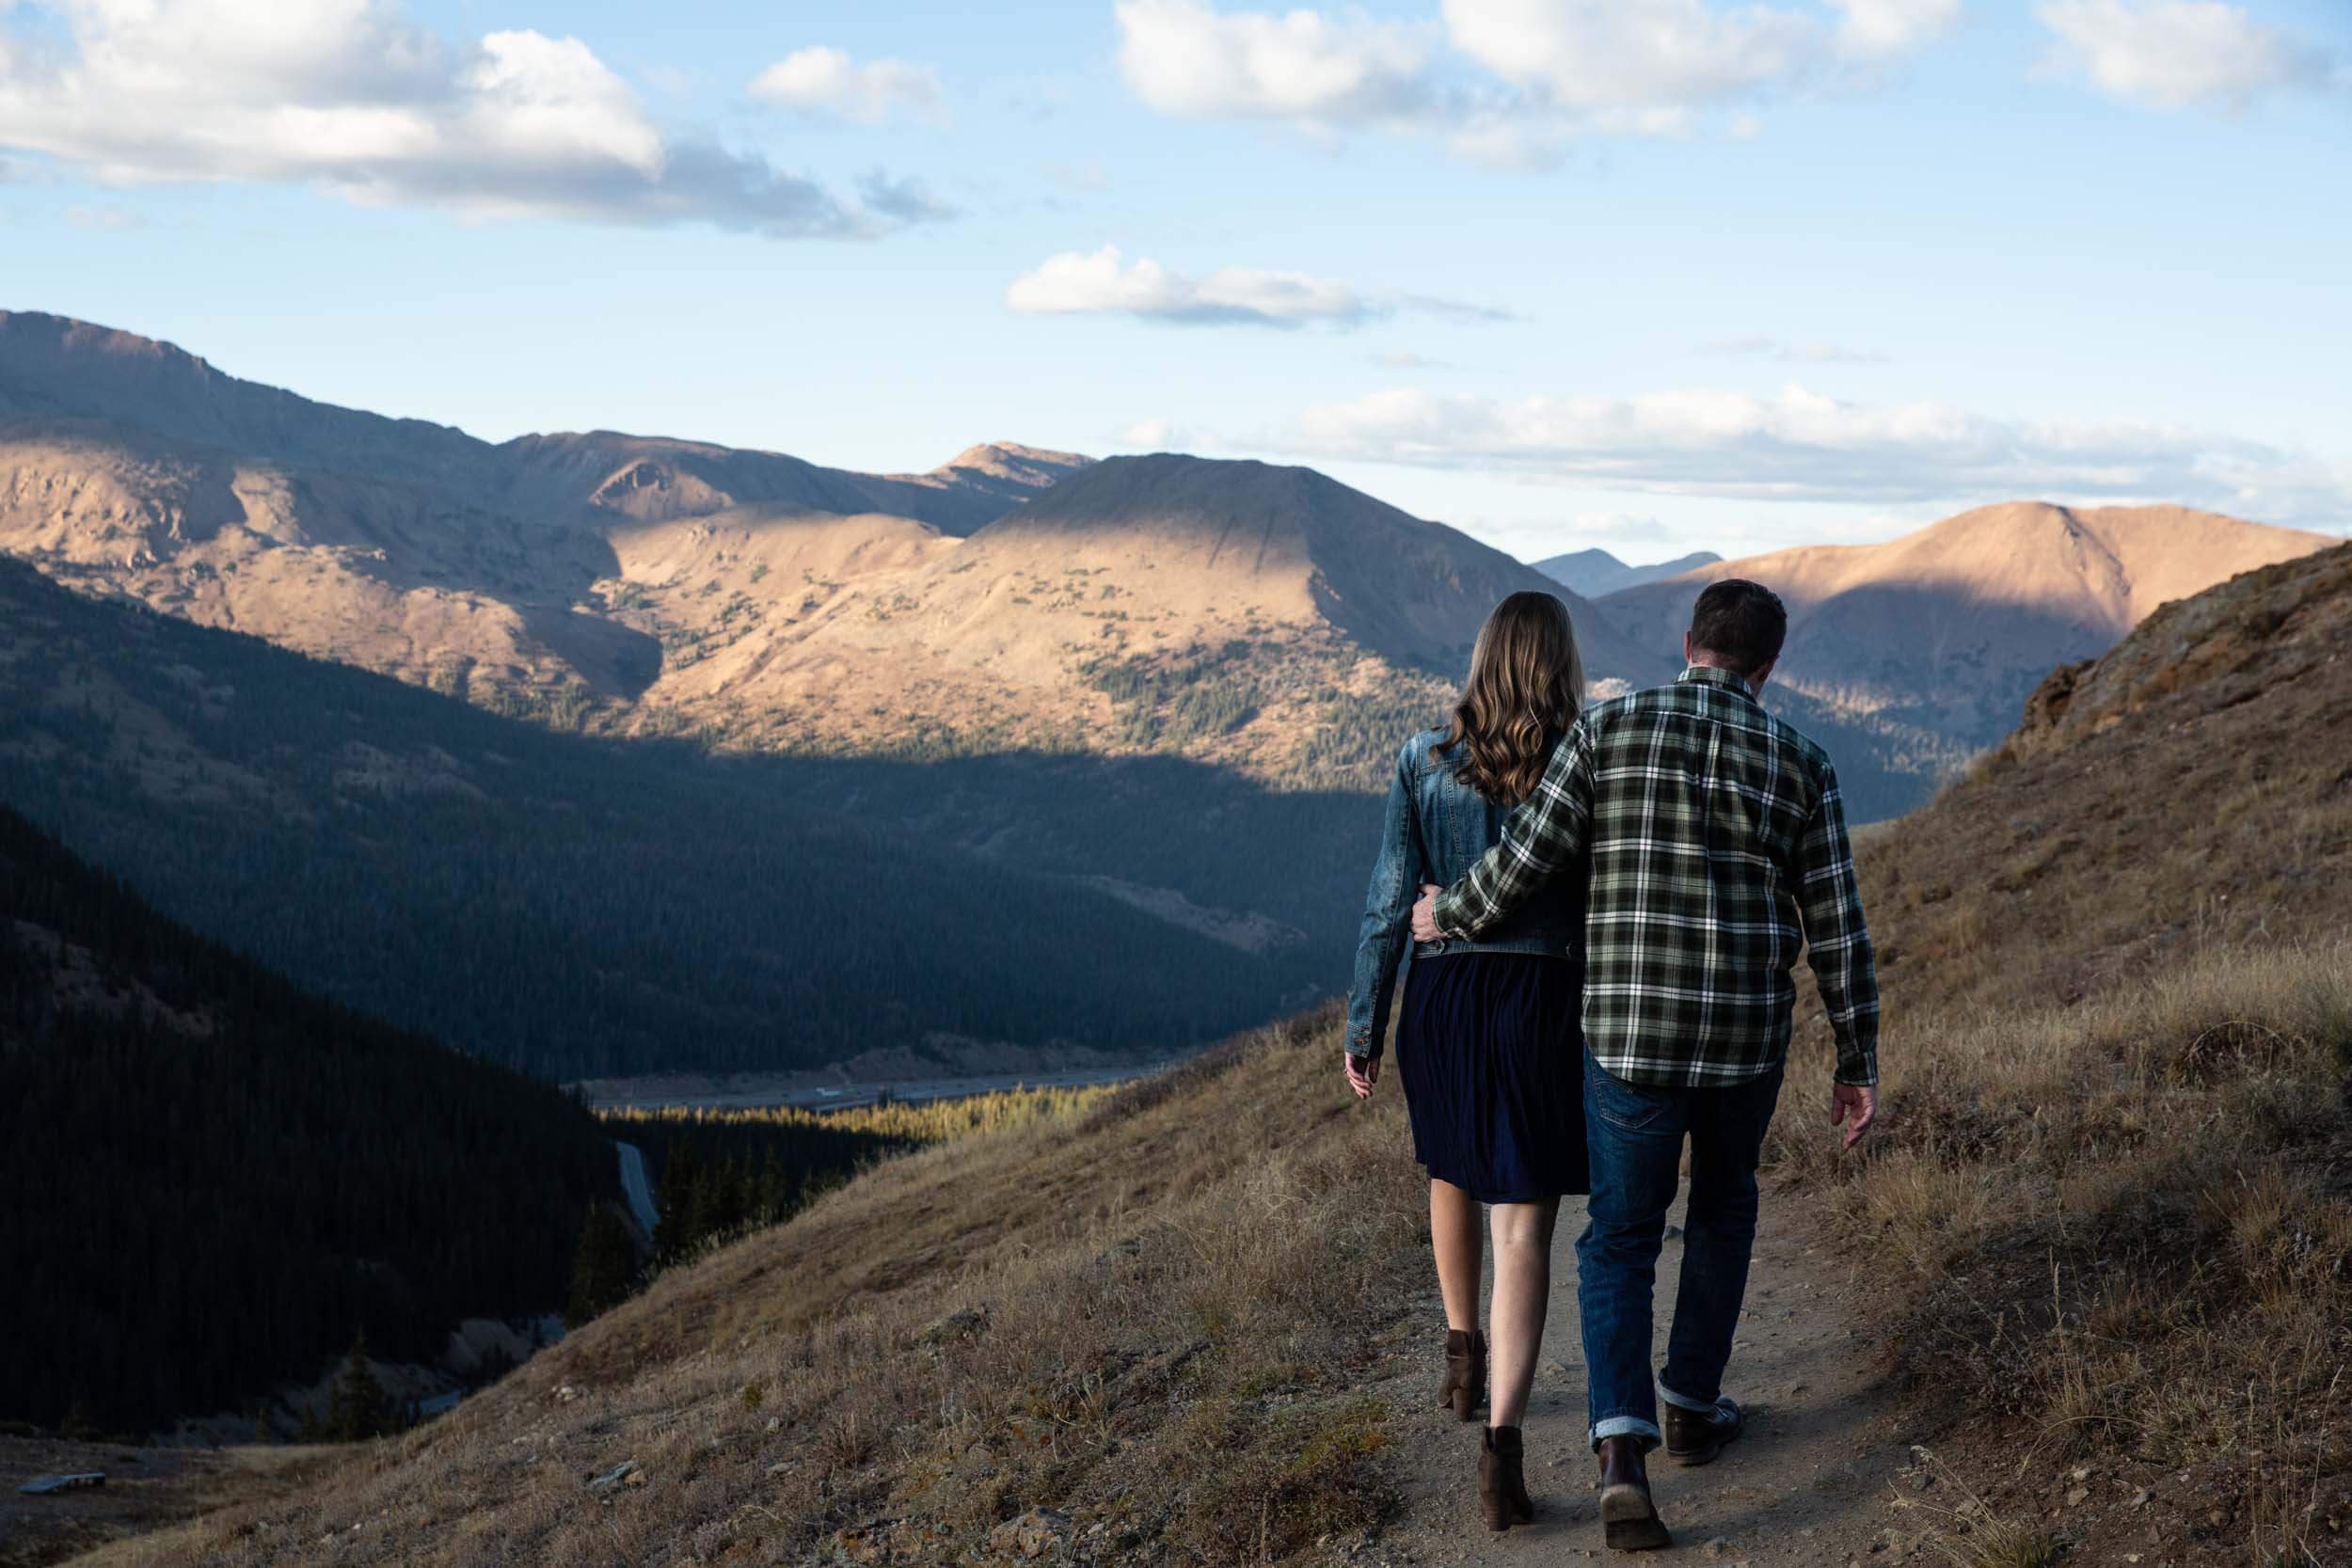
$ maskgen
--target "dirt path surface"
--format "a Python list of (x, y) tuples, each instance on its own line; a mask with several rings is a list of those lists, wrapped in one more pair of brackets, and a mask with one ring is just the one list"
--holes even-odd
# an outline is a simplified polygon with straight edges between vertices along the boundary
[[(1397, 1344), (1377, 1389), (1396, 1413), (1391, 1428), (1406, 1480), (1405, 1513), (1363, 1555), (1374, 1560), (1441, 1568), (1605, 1560), (1629, 1565), (1683, 1560), (1776, 1566), (1880, 1564), (1913, 1560), (1933, 1516), (1895, 1505), (1912, 1487), (1912, 1454), (1883, 1376), (1883, 1346), (1852, 1304), (1845, 1267), (1804, 1231), (1799, 1199), (1768, 1191), (1745, 1307), (1725, 1387), (1749, 1414), (1749, 1429), (1712, 1465), (1686, 1469), (1654, 1454), (1649, 1474), (1661, 1514), (1676, 1537), (1672, 1549), (1640, 1554), (1605, 1551), (1596, 1510), (1592, 1461), (1584, 1442), (1585, 1391), (1578, 1323), (1575, 1241), (1584, 1222), (1581, 1199), (1564, 1201), (1556, 1241), (1552, 1307), (1525, 1426), (1528, 1484), (1538, 1510), (1535, 1525), (1498, 1534), (1486, 1530), (1476, 1509), (1475, 1481), (1480, 1423), (1461, 1424), (1434, 1403), (1441, 1369), (1442, 1311), (1430, 1278), (1419, 1334)], [(1678, 1203), (1659, 1270), (1655, 1361), (1661, 1364), (1681, 1255)]]

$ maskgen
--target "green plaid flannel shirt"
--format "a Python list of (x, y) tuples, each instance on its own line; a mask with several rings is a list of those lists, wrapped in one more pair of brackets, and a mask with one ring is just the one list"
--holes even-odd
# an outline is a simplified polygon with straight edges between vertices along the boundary
[(1501, 842), (1436, 901), (1437, 923), (1447, 935), (1474, 937), (1520, 905), (1544, 880), (1590, 858), (1583, 1032), (1596, 1060), (1614, 1077), (1653, 1086), (1708, 1086), (1758, 1078), (1782, 1062), (1790, 1037), (1795, 992), (1792, 972), (1801, 945), (1807, 948), (1836, 1040), (1838, 1083), (1875, 1085), (1878, 1004), (1874, 964), (1834, 768), (1820, 748), (1770, 714), (1730, 673), (1698, 666), (1670, 685), (1592, 705), (1556, 748), (1535, 794), (1506, 821)]

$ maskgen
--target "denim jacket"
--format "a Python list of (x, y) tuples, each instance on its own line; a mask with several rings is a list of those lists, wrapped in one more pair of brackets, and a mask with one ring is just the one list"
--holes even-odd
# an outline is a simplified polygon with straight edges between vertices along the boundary
[(1457, 779), (1454, 759), (1438, 751), (1446, 732), (1432, 730), (1414, 735), (1403, 747), (1389, 792), (1385, 825), (1362, 918), (1349, 1002), (1345, 1050), (1351, 1054), (1377, 1057), (1382, 1052), (1397, 974), (1408, 944), (1416, 956), (1475, 952), (1581, 956), (1583, 942), (1583, 886), (1581, 875), (1559, 876), (1523, 906), (1472, 941), (1459, 939), (1412, 945), (1409, 915), (1422, 883), (1451, 886), (1501, 839), (1503, 823), (1515, 808), (1495, 804)]

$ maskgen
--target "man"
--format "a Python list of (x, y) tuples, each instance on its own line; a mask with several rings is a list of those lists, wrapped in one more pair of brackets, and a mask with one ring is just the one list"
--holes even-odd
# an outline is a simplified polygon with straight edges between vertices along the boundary
[[(1744, 1293), (1758, 1206), (1756, 1173), (1790, 1041), (1796, 952), (1806, 946), (1837, 1043), (1831, 1118), (1851, 1149), (1875, 1117), (1877, 1002), (1874, 970), (1835, 773), (1824, 752), (1758, 702), (1786, 640), (1787, 610), (1770, 590), (1737, 578), (1712, 584), (1697, 599), (1677, 682), (1591, 706), (1557, 746), (1535, 795), (1507, 822), (1502, 841), (1452, 889), (1427, 888), (1413, 915), (1417, 939), (1476, 937), (1555, 875), (1589, 875), (1584, 1001), (1585, 1108), (1593, 1183), (1588, 1224), (1577, 1247), (1592, 1441), (1599, 1462), (1607, 1545), (1634, 1550), (1671, 1544), (1649, 1494), (1645, 1456), (1662, 1441), (1671, 1459), (1703, 1465), (1741, 1431), (1741, 1411), (1720, 1388)], [(1654, 1389), (1649, 1361), (1654, 1274), (1687, 1135), (1692, 1166), (1683, 1259), (1665, 1370)]]

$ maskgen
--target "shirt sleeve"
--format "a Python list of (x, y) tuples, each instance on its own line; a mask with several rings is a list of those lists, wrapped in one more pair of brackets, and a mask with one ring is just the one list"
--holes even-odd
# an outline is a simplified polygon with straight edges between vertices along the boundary
[(1876, 1085), (1879, 1002), (1873, 949), (1866, 923), (1835, 768), (1825, 768), (1820, 799), (1800, 842), (1797, 858), (1798, 899), (1811, 965), (1828, 1013), (1837, 1049), (1836, 1083), (1854, 1085)]
[(1534, 794), (1505, 819), (1501, 839), (1466, 875), (1438, 895), (1434, 906), (1437, 924), (1449, 937), (1474, 938), (1519, 908), (1561, 868), (1575, 862), (1585, 849), (1591, 818), (1593, 742), (1586, 722), (1581, 718), (1555, 747)]
[(1412, 796), (1411, 751), (1408, 745), (1391, 782), (1380, 849), (1367, 893), (1349, 998), (1345, 1051), (1350, 1054), (1377, 1058), (1381, 1053), (1400, 960), (1409, 946), (1409, 917), (1424, 859)]

